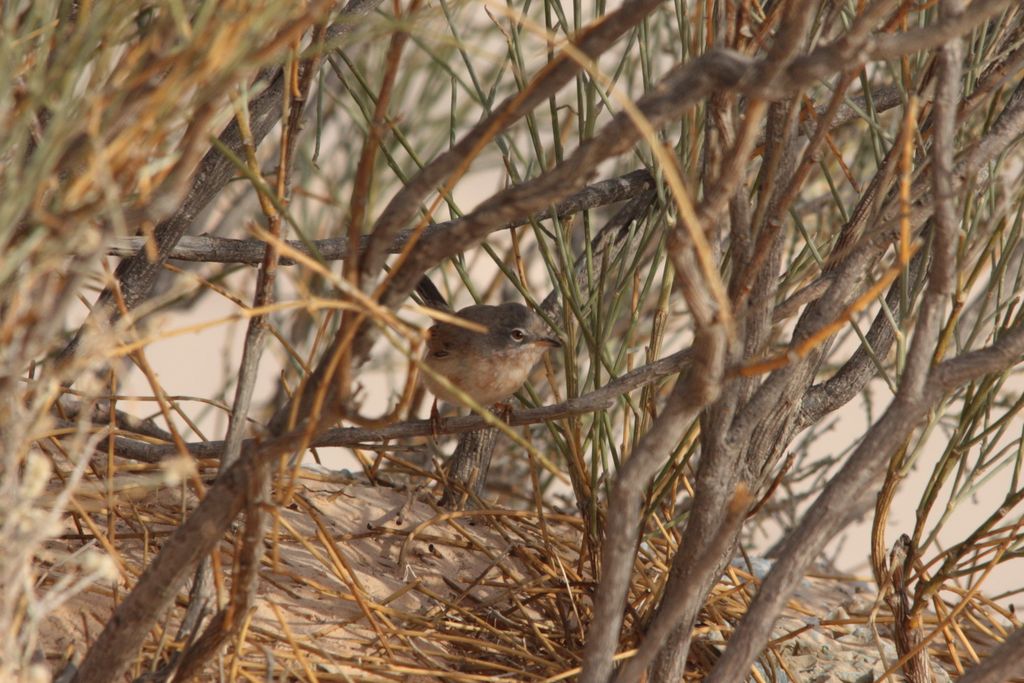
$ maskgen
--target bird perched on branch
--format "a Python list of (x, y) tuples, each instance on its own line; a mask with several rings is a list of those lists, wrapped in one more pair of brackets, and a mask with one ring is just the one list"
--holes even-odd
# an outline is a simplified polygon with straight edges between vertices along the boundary
[[(516, 392), (526, 381), (530, 371), (548, 349), (561, 347), (560, 341), (551, 334), (543, 320), (525, 305), (510, 302), (497, 305), (473, 305), (460, 310), (454, 315), (467, 322), (465, 326), (450, 322), (439, 322), (430, 328), (424, 361), (428, 368), (447, 379), (459, 391), (453, 391), (426, 373), (424, 383), (436, 397), (432, 410), (432, 420), (438, 425), (437, 399), (460, 405), (468, 405), (464, 397), (468, 396), (483, 407), (498, 404)], [(450, 310), (442, 297), (428, 278), (424, 278), (417, 290), (426, 304), (432, 307)]]

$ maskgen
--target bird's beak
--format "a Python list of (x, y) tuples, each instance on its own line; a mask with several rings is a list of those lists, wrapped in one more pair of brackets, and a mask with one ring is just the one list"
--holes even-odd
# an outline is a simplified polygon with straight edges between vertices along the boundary
[(558, 339), (551, 337), (538, 337), (533, 343), (537, 345), (553, 348), (559, 348), (563, 345), (561, 343)]

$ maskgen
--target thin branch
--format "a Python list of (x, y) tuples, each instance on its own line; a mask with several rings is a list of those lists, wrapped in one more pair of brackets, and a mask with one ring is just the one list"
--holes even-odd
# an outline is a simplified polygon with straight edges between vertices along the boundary
[[(465, 171), (484, 146), (499, 132), (528, 113), (560, 89), (584, 67), (563, 50), (539, 72), (523, 90), (505, 100), (470, 130), (461, 140), (416, 173), (391, 200), (374, 225), (371, 241), (363, 258), (362, 269), (364, 276), (375, 278), (381, 272), (387, 248), (402, 227), (414, 222), (421, 200), (435, 190), (453, 174), (458, 175)], [(588, 25), (573, 40), (576, 50), (593, 60), (614, 45), (625, 32), (633, 27), (660, 4), (662, 0), (629, 0), (620, 9), (603, 16), (600, 21)], [(414, 279), (418, 279), (425, 269), (421, 269)], [(402, 293), (403, 299), (411, 289)], [(514, 217), (509, 215), (502, 223)]]
[[(200, 214), (233, 177), (236, 166), (214, 146), (206, 153), (195, 172), (190, 188), (180, 206), (172, 216), (160, 222), (154, 230), (155, 249), (141, 248), (119, 264), (115, 274), (127, 309), (132, 310), (147, 298), (171, 251)], [(263, 70), (257, 77), (257, 81), (267, 79), (268, 85), (249, 105), (249, 116), (254, 144), (258, 145), (281, 119), (285, 80), (280, 68)], [(100, 294), (87, 320), (58, 356), (58, 363), (65, 363), (75, 353), (84, 331), (92, 327), (109, 325), (119, 315), (113, 303), (113, 290), (108, 287)], [(382, 0), (351, 0), (342, 11), (341, 24), (352, 27), (352, 18), (369, 13)], [(218, 137), (219, 142), (237, 155), (243, 152), (244, 142), (237, 121), (233, 120)], [(335, 0), (319, 0), (308, 8), (301, 26), (303, 32), (308, 27), (309, 20), (329, 11)], [(298, 23), (287, 28), (288, 35), (300, 28)]]
[[(651, 173), (644, 168), (617, 177), (594, 183), (559, 202), (553, 210), (546, 209), (532, 216), (524, 215), (500, 225), (493, 226), (491, 232), (497, 232), (529, 224), (531, 220), (542, 221), (555, 216), (562, 219), (587, 210), (626, 200), (653, 189), (654, 183)], [(204, 235), (182, 237), (167, 258), (184, 261), (216, 263), (234, 263), (254, 265), (261, 263), (265, 254), (266, 242), (255, 239), (236, 239)], [(344, 237), (311, 240), (316, 256), (325, 261), (344, 260), (348, 255), (348, 239)], [(119, 238), (111, 247), (109, 253), (120, 256), (133, 254), (144, 246), (146, 238), (142, 237)], [(398, 233), (386, 251), (390, 254), (401, 253), (413, 233), (410, 229)], [(457, 221), (451, 220), (432, 224), (423, 231), (423, 237), (443, 236)], [(314, 253), (302, 240), (287, 240), (286, 245), (312, 257)], [(364, 252), (371, 237), (362, 236), (359, 249)], [(295, 265), (295, 260), (281, 257), (279, 264), (283, 266)]]
[[(808, 84), (842, 70), (848, 69), (854, 64), (863, 64), (871, 61), (893, 59), (939, 46), (958, 36), (968, 32), (1009, 6), (1013, 0), (978, 0), (970, 5), (968, 10), (956, 17), (944, 19), (926, 26), (907, 31), (870, 35), (852, 30), (834, 43), (818, 48), (794, 61), (783, 82), (769, 85), (790, 90), (794, 84)], [(879, 7), (885, 3), (875, 3)]]
[[(873, 58), (871, 35), (866, 29), (870, 22), (864, 22), (860, 32), (852, 31), (840, 41), (793, 60), (789, 67), (780, 71), (770, 61), (753, 59), (727, 49), (715, 49), (672, 70), (652, 92), (637, 101), (637, 109), (654, 129), (660, 128), (715, 90), (725, 89), (772, 100), (789, 95), (835, 72), (848, 70), (861, 54)], [(425, 270), (443, 259), (469, 247), (490, 231), (491, 227), (543, 208), (565, 193), (582, 187), (587, 178), (579, 169), (593, 169), (604, 160), (625, 152), (641, 137), (628, 113), (620, 113), (594, 137), (584, 142), (565, 161), (546, 173), (496, 194), (457, 222), (445, 236), (419, 240), (419, 247), (395, 273), (385, 301), (393, 306), (407, 297)], [(1006, 5), (1009, 0), (982, 0), (971, 14), (952, 24), (965, 31), (983, 21)], [(403, 209), (397, 197), (377, 222), (382, 234), (392, 235), (390, 227), (397, 222), (411, 218), (412, 201)], [(364, 261), (364, 273), (375, 265), (379, 270), (379, 259)], [(420, 197), (435, 186), (417, 189), (416, 197)], [(948, 31), (950, 22), (940, 23), (943, 31)], [(777, 78), (765, 78), (769, 74), (777, 74)]]
[[(197, 509), (178, 529), (144, 573), (88, 652), (75, 678), (76, 682), (104, 681), (119, 677), (137, 652), (150, 628), (160, 617), (196, 563), (208, 554), (245, 503), (259, 507), (259, 501), (251, 495), (254, 489), (262, 489), (273, 457), (303, 441), (270, 440), (275, 446), (257, 449), (263, 457), (243, 458), (223, 472), (214, 486), (230, 489), (231, 494), (206, 496)], [(135, 274), (122, 273), (118, 283), (128, 282), (133, 289), (133, 306), (145, 298), (170, 249), (191, 223), (195, 215), (228, 181), (233, 164), (215, 151), (211, 151), (201, 167), (208, 175), (198, 174), (192, 201), (169, 222), (164, 225), (161, 253), (155, 264), (149, 264), (148, 254), (134, 259), (141, 269)], [(251, 135), (244, 135), (238, 120), (222, 134), (236, 148), (255, 147), (282, 115), (285, 99), (293, 94), (285, 91), (285, 78), (281, 75), (249, 108)], [(262, 512), (250, 515), (247, 535), (253, 554), (248, 583), (240, 589), (251, 596), (259, 554), (262, 550)], [(322, 56), (318, 51), (305, 65), (306, 92)], [(357, 13), (368, 12), (375, 0), (353, 0), (347, 9)], [(282, 180), (287, 174), (292, 146), (286, 143), (283, 147)], [(291, 118), (291, 133), (298, 128), (300, 112), (292, 111), (298, 115)], [(74, 339), (62, 352), (65, 357), (73, 353), (76, 343)], [(319, 3), (309, 10), (324, 11), (334, 3)], [(314, 424), (302, 426), (302, 436), (318, 425)], [(101, 304), (94, 308), (90, 318), (107, 307)], [(200, 527), (185, 533), (198, 518)], [(278, 100), (269, 102), (265, 99), (275, 94)], [(271, 251), (271, 264), (276, 257)], [(127, 303), (119, 300), (123, 309)]]
[[(803, 429), (818, 422), (826, 415), (837, 410), (857, 396), (870, 381), (879, 374), (879, 361), (887, 357), (896, 338), (896, 330), (885, 309), (893, 312), (897, 320), (901, 319), (903, 314), (900, 308), (902, 296), (902, 283), (894, 282), (887, 294), (883, 309), (877, 313), (862, 343), (844, 364), (828, 379), (810, 387), (804, 396), (800, 410), (799, 428)], [(918, 281), (921, 276), (927, 253), (920, 250), (913, 258), (905, 276), (915, 290), (918, 286)]]
[[(850, 248), (827, 274), (830, 284), (824, 295), (808, 307), (797, 324), (791, 344), (795, 349), (805, 340), (814, 338), (840, 318), (852, 300), (864, 294), (859, 284), (864, 272), (899, 235), (899, 221), (907, 220), (911, 227), (911, 234), (915, 234), (932, 214), (934, 204), (925, 190), (918, 191), (916, 183), (910, 194), (919, 198), (909, 211), (901, 211), (898, 201), (888, 208), (878, 223), (883, 226), (861, 239), (855, 247)], [(1008, 100), (1005, 107), (985, 135), (954, 168), (953, 176), (960, 188), (995, 157), (1005, 152), (1010, 143), (1024, 132), (1024, 81), (1022, 81)], [(767, 415), (775, 413), (781, 396), (796, 378), (797, 363), (787, 363), (783, 369), (772, 374), (761, 386), (732, 427), (729, 439), (744, 443)], [(815, 363), (803, 363), (804, 376)], [(920, 180), (920, 188), (928, 184), (926, 180)], [(842, 250), (842, 240), (835, 247)]]
[[(511, 412), (505, 422), (510, 426), (527, 425), (590, 413), (609, 408), (618, 397), (677, 373), (691, 361), (693, 353), (689, 348), (640, 367), (608, 382), (600, 388), (557, 404)], [(309, 441), (309, 447), (355, 447), (387, 443), (394, 440), (434, 434), (431, 420), (409, 420), (374, 429), (352, 427), (326, 430)], [(156, 463), (178, 455), (180, 451), (172, 444), (151, 444), (123, 437), (116, 437), (114, 446), (116, 455), (138, 461)], [(489, 426), (483, 417), (471, 415), (446, 418), (439, 434), (457, 434), (479, 430)], [(224, 441), (187, 442), (187, 452), (197, 458), (218, 458), (224, 451)], [(243, 450), (258, 445), (258, 440), (248, 439), (243, 442)]]

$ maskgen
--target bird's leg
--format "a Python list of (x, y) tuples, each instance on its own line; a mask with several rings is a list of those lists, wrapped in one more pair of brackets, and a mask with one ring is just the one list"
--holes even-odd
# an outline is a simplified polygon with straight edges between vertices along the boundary
[(513, 406), (511, 403), (503, 402), (498, 402), (491, 407), (491, 411), (504, 422), (508, 423), (513, 411)]

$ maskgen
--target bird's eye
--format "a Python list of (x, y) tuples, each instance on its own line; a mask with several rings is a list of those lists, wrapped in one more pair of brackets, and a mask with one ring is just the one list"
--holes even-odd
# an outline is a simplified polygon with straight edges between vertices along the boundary
[(517, 342), (521, 342), (525, 339), (526, 335), (524, 331), (518, 328), (511, 331), (510, 335), (513, 340)]

